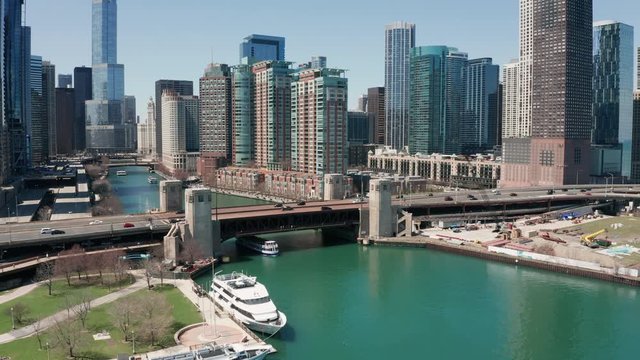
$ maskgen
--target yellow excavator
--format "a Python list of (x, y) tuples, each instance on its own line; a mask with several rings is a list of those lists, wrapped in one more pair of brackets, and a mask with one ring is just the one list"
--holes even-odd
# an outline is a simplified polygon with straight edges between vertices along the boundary
[(591, 248), (595, 248), (599, 246), (599, 245), (594, 239), (599, 235), (606, 232), (606, 229), (602, 229), (600, 230), (595, 232), (587, 235), (583, 235), (581, 238), (581, 242), (582, 244)]

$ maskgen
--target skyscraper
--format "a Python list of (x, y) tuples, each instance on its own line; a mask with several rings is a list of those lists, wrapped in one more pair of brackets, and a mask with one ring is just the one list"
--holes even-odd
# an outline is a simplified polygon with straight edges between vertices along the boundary
[(244, 38), (243, 42), (240, 45), (240, 63), (250, 65), (257, 62), (264, 61), (285, 61), (285, 38), (281, 37), (264, 35), (253, 34)]
[(326, 68), (327, 66), (327, 58), (324, 56), (312, 56), (310, 64), (311, 68), (319, 69), (322, 68)]
[(116, 0), (94, 0), (92, 7), (92, 100), (86, 101), (86, 142), (87, 148), (97, 151), (108, 152), (126, 151), (126, 144), (125, 127), (123, 115), (124, 85), (124, 65), (117, 63), (117, 7)]
[(92, 99), (92, 68), (83, 66), (81, 67), (75, 67), (73, 76), (74, 84), (74, 94), (75, 100), (74, 108), (75, 112), (74, 135), (74, 150), (79, 151), (84, 151), (86, 147), (86, 128), (85, 126), (86, 110), (85, 102)]
[[(521, 0), (520, 5), (521, 26), (520, 31), (520, 62), (519, 66), (520, 80), (520, 119), (524, 124), (529, 114), (531, 119), (530, 136), (521, 138), (503, 139), (503, 164), (501, 187), (520, 186), (549, 186), (585, 182), (589, 173), (590, 161), (590, 140), (592, 121), (591, 111), (592, 105), (592, 0), (568, 0), (560, 2), (553, 0)], [(527, 106), (529, 89), (531, 104)]]
[(508, 64), (504, 64), (502, 72), (503, 85), (502, 130), (502, 138), (519, 138), (526, 137), (529, 132), (529, 128), (521, 122), (519, 116), (521, 108), (519, 101), (519, 63), (516, 59)]
[(323, 68), (303, 70), (295, 74), (291, 87), (291, 164), (293, 170), (322, 176), (326, 174), (342, 174), (346, 172), (347, 162), (347, 108), (348, 82), (344, 75), (344, 70)]
[[(634, 93), (633, 110), (633, 123), (632, 146), (632, 159), (631, 175), (630, 179), (631, 183), (637, 184), (640, 183), (640, 91), (636, 90)], [(640, 68), (639, 73), (640, 75)]]
[(72, 87), (72, 75), (70, 74), (58, 74), (58, 88), (63, 88)]
[(129, 95), (125, 95), (123, 100), (124, 122), (125, 144), (125, 151), (133, 151), (136, 149), (137, 137), (136, 130), (137, 132), (137, 126), (136, 101), (135, 96)]
[(253, 109), (253, 74), (250, 65), (239, 65), (233, 68), (233, 79), (232, 83), (233, 93), (232, 99), (233, 125), (232, 130), (233, 134), (232, 149), (232, 160), (234, 165), (239, 166), (246, 166), (250, 164), (255, 157), (254, 124)]
[(75, 113), (74, 106), (74, 89), (69, 87), (55, 89), (56, 129), (57, 138), (56, 141), (56, 154), (67, 155), (73, 153), (73, 146), (74, 142), (73, 135)]
[(231, 161), (232, 139), (232, 84), (231, 70), (227, 64), (209, 64), (199, 82), (200, 112), (200, 161), (198, 169), (199, 174), (209, 182), (212, 182), (212, 176), (217, 168)]
[(408, 144), (409, 93), (409, 67), (410, 51), (415, 45), (415, 25), (403, 22), (395, 22), (385, 26), (385, 144), (396, 149), (401, 149)]
[(367, 112), (368, 96), (368, 94), (362, 94), (358, 99), (358, 105), (357, 110), (360, 112)]
[(606, 176), (610, 171), (629, 178), (631, 171), (631, 154), (633, 106), (633, 27), (622, 23), (611, 21), (599, 21), (594, 23), (593, 32), (593, 128), (591, 137), (592, 149), (592, 158), (597, 159), (603, 151), (620, 151), (621, 165), (613, 169), (593, 164), (591, 175), (600, 176)]
[(45, 101), (43, 95), (43, 79), (42, 56), (31, 55), (31, 86), (30, 90), (31, 98), (31, 120), (32, 126), (31, 139), (32, 147), (31, 151), (33, 164), (39, 164), (47, 160), (48, 154), (48, 134), (47, 111)]
[(464, 107), (460, 133), (462, 152), (466, 154), (480, 153), (490, 150), (497, 144), (496, 137), (496, 130), (498, 118), (497, 100), (499, 81), (499, 65), (492, 65), (492, 58), (481, 58), (467, 61), (465, 76), (465, 90)]
[(138, 133), (137, 131), (138, 143), (137, 152), (146, 157), (155, 158), (156, 154), (156, 142), (155, 119), (155, 105), (152, 97), (150, 98), (147, 104), (147, 115), (146, 122), (138, 124)]
[(196, 161), (199, 154), (187, 151), (188, 144), (193, 142), (189, 127), (192, 127), (194, 122), (193, 117), (198, 117), (198, 98), (194, 96), (182, 96), (170, 89), (163, 90), (161, 98), (163, 110), (162, 124), (163, 128), (163, 145), (162, 164), (168, 172), (175, 176), (181, 176), (192, 173), (196, 170)]
[(289, 170), (291, 166), (291, 89), (292, 71), (288, 62), (280, 61), (264, 61), (252, 65), (253, 81), (252, 101), (254, 117), (255, 161), (257, 166), (271, 170)]
[(47, 157), (57, 155), (57, 118), (56, 120), (57, 113), (56, 109), (55, 70), (55, 66), (48, 61), (43, 61), (42, 66), (42, 79), (43, 97), (46, 115), (46, 123), (47, 121), (46, 130), (46, 139), (42, 143), (47, 145), (46, 155)]
[(368, 89), (367, 100), (367, 112), (373, 115), (375, 119), (373, 143), (383, 145), (385, 142), (385, 87), (374, 87)]
[(188, 96), (193, 95), (193, 82), (185, 80), (163, 80), (165, 79), (155, 81), (155, 103), (156, 107), (155, 111), (156, 131), (156, 136), (157, 156), (162, 160), (162, 143), (163, 145), (162, 137), (163, 137), (162, 133), (163, 129), (162, 124), (162, 107), (161, 98), (164, 90), (172, 90), (178, 95)]

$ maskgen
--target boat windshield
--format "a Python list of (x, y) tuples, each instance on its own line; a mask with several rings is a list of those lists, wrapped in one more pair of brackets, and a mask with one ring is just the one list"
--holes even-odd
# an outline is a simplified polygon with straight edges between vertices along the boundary
[(248, 305), (254, 305), (267, 303), (271, 301), (269, 297), (265, 297), (253, 299), (237, 299), (241, 302)]

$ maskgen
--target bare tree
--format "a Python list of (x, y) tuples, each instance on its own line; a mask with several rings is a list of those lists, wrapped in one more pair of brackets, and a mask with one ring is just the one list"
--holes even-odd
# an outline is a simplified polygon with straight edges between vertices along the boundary
[(108, 252), (101, 251), (92, 255), (91, 260), (91, 269), (98, 272), (100, 283), (102, 285), (104, 285), (104, 281), (103, 274), (107, 268), (108, 262)]
[(74, 303), (77, 304), (71, 308), (73, 312), (77, 318), (81, 323), (83, 328), (85, 328), (86, 320), (91, 309), (91, 299), (88, 292), (82, 292), (75, 298)]
[(73, 269), (72, 269), (70, 260), (68, 256), (64, 256), (62, 251), (55, 262), (54, 273), (59, 276), (64, 276), (67, 281), (68, 286), (71, 286), (71, 282), (70, 284)]
[(195, 239), (190, 239), (182, 242), (181, 245), (181, 250), (179, 256), (180, 260), (192, 263), (197, 259), (204, 257), (204, 253), (201, 247)]
[(137, 317), (136, 322), (137, 326), (136, 333), (139, 334), (141, 339), (153, 345), (157, 343), (159, 339), (166, 335), (171, 326), (172, 320), (171, 315), (171, 307), (164, 296), (151, 291), (151, 293), (139, 300), (139, 311), (136, 313)]
[(142, 266), (144, 271), (144, 275), (147, 283), (148, 289), (149, 290), (153, 289), (152, 288), (151, 283), (152, 274), (154, 270), (154, 265), (150, 259), (144, 259), (142, 262)]
[(81, 327), (77, 320), (71, 317), (65, 320), (60, 320), (54, 317), (54, 334), (59, 344), (63, 346), (65, 353), (67, 353), (69, 357), (73, 358), (75, 357), (75, 353), (80, 346), (82, 340)]
[(33, 327), (39, 345), (39, 349), (43, 349), (42, 339), (42, 335), (41, 330), (42, 332), (43, 328), (41, 320), (43, 320), (39, 317), (37, 317), (31, 325)]
[(134, 314), (138, 312), (136, 300), (128, 297), (126, 297), (114, 303), (110, 310), (110, 316), (115, 327), (117, 327), (123, 334), (125, 341), (128, 339), (128, 334), (130, 333), (130, 329), (134, 320)]
[(6, 317), (13, 316), (13, 320), (19, 324), (23, 324), (26, 320), (27, 315), (29, 314), (30, 310), (25, 304), (19, 302), (10, 307), (5, 310)]
[(42, 281), (47, 287), (49, 296), (53, 295), (52, 294), (52, 289), (54, 273), (54, 265), (52, 261), (47, 261), (38, 266), (36, 273), (36, 281)]

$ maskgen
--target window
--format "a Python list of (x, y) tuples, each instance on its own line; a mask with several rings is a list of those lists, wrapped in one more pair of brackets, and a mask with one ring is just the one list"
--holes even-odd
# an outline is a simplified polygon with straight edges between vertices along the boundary
[(574, 151), (574, 163), (577, 165), (581, 164), (581, 148), (575, 148)]

